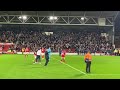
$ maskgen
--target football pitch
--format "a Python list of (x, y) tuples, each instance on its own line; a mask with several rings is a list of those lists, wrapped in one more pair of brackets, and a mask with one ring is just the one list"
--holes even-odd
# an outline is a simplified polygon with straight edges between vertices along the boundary
[(61, 57), (57, 55), (52, 55), (49, 63), (48, 66), (44, 66), (45, 60), (41, 60), (41, 64), (33, 64), (34, 57), (33, 55), (29, 55), (27, 59), (28, 60), (25, 60), (24, 55), (9, 55), (3, 54), (5, 55), (0, 55), (0, 79), (120, 79), (120, 56), (93, 56), (92, 64), (91, 65), (91, 73), (86, 75), (85, 70), (86, 65), (84, 61), (84, 56), (71, 55), (67, 55), (66, 58), (66, 63), (60, 63), (60, 61)]

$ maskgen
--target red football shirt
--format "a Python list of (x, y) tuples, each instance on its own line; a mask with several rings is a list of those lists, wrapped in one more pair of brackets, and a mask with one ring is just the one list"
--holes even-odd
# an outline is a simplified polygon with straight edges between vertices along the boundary
[(29, 52), (29, 49), (27, 48), (26, 47), (25, 52)]
[(42, 51), (40, 52), (45, 53), (45, 49), (44, 48), (40, 50)]
[(62, 50), (61, 56), (64, 57), (65, 57), (66, 53), (65, 49), (63, 52)]

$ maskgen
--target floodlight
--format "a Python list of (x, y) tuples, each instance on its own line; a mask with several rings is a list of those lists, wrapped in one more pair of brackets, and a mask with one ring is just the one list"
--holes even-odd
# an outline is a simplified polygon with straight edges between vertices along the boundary
[(25, 20), (27, 19), (27, 16), (24, 16), (22, 17), (24, 21)]
[(23, 17), (19, 16), (19, 20), (20, 19)]
[(52, 20), (55, 18), (52, 16), (50, 16), (49, 19)]
[(57, 18), (55, 15), (54, 19), (56, 20)]
[(81, 20), (84, 20), (86, 18), (82, 17), (81, 16)]

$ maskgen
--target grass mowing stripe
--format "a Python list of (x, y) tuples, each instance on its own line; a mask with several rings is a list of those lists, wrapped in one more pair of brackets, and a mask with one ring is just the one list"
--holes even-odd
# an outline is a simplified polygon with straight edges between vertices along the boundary
[[(65, 63), (61, 62), (62, 63), (73, 69), (82, 73), (86, 75), (86, 73), (70, 65)], [(57, 58), (53, 58), (52, 56), (52, 58), (57, 60)]]
[[(84, 72), (68, 64), (61, 62), (64, 64), (73, 69), (82, 73), (86, 75), (120, 75), (120, 74), (87, 74)], [(52, 58), (57, 60), (57, 58), (53, 58), (52, 56)]]
[(91, 75), (120, 75), (120, 74), (88, 74)]

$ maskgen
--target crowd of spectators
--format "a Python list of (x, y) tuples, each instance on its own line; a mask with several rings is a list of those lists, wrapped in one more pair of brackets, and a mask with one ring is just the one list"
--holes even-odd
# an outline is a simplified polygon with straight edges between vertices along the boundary
[[(58, 50), (60, 47), (65, 49), (69, 51), (67, 52), (75, 52), (77, 48), (82, 52), (89, 50), (93, 52), (101, 52), (114, 49), (113, 48), (112, 45), (109, 41), (107, 37), (103, 36), (101, 36), (101, 32), (93, 31), (88, 31), (90, 32), (84, 31), (70, 31), (70, 33), (68, 29), (68, 31), (61, 32), (63, 31), (53, 31), (53, 34), (49, 35), (46, 35), (43, 31), (35, 29), (35, 28), (30, 29), (28, 28), (22, 27), (16, 28), (13, 27), (9, 28), (2, 28), (2, 30), (0, 32), (0, 42), (10, 42), (15, 44), (15, 48), (17, 51), (21, 51), (22, 48), (27, 46), (28, 47), (29, 47), (31, 51), (33, 51), (39, 47), (46, 47), (44, 46), (49, 45), (51, 48), (53, 52), (58, 52)], [(18, 29), (20, 30), (17, 30)]]

